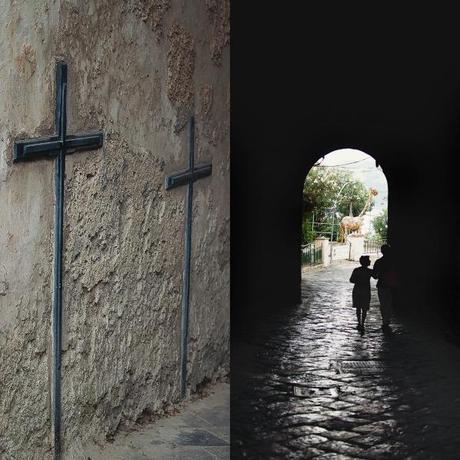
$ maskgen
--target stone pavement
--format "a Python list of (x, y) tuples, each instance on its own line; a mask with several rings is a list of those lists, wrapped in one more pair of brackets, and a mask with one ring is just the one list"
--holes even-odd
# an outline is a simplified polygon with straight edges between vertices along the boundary
[(257, 332), (232, 345), (232, 459), (404, 459), (460, 459), (460, 349), (446, 342), (427, 325), (395, 321), (392, 333), (382, 333), (381, 323), (377, 297), (374, 289), (364, 337), (356, 329), (355, 311), (351, 306), (351, 285), (348, 281), (352, 270), (358, 264), (347, 262), (325, 269), (310, 270), (303, 276), (302, 285), (303, 304), (262, 318)]
[(155, 423), (143, 426), (137, 431), (117, 433), (113, 443), (107, 446), (99, 447), (94, 446), (86, 450), (85, 460), (170, 460), (175, 459), (194, 460), (230, 459), (230, 386), (225, 383), (219, 383), (212, 390), (210, 396), (195, 401), (186, 406), (180, 414), (162, 419)]

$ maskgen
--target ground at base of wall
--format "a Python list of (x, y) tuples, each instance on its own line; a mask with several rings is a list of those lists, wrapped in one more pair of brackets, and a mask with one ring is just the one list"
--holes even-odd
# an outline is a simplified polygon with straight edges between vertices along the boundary
[(226, 383), (217, 383), (204, 398), (193, 401), (189, 404), (177, 415), (166, 418), (152, 424), (145, 425), (136, 431), (126, 432), (119, 432), (112, 443), (105, 446), (94, 446), (86, 449), (85, 460), (159, 460), (176, 459), (201, 460), (230, 459), (230, 385)]

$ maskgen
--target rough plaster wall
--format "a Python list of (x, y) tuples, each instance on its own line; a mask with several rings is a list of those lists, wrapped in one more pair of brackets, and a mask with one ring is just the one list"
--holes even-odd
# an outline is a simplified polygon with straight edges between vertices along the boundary
[(49, 456), (50, 425), (49, 410), (49, 343), (52, 253), (53, 193), (52, 161), (44, 161), (38, 164), (11, 166), (13, 138), (21, 134), (42, 135), (51, 132), (53, 120), (52, 104), (53, 84), (48, 77), (53, 68), (54, 44), (47, 40), (48, 35), (55, 32), (58, 20), (57, 12), (46, 0), (32, 3), (0, 1), (0, 104), (3, 110), (0, 119), (0, 459), (43, 459)]
[(187, 166), (185, 125), (190, 113), (196, 113), (196, 161), (213, 161), (213, 176), (195, 183), (192, 259), (190, 374), (191, 388), (228, 370), (229, 360), (229, 98), (228, 3), (216, 1), (51, 1), (45, 2), (2, 4), (2, 33), (0, 76), (9, 83), (0, 90), (0, 102), (7, 108), (1, 120), (0, 195), (0, 264), (0, 314), (1, 378), (8, 391), (0, 393), (0, 450), (6, 458), (49, 458), (49, 421), (50, 323), (53, 210), (53, 163), (47, 160), (14, 166), (9, 159), (13, 138), (44, 135), (52, 131), (55, 59), (62, 56), (69, 64), (68, 133), (100, 128), (106, 134), (103, 150), (67, 156), (66, 178), (63, 370), (63, 417), (65, 458), (82, 458), (83, 445), (111, 437), (116, 430), (150, 414), (161, 414), (179, 399), (179, 332), (182, 283), (185, 187), (165, 192), (164, 175)]
[(230, 274), (230, 214), (229, 210), (230, 198), (230, 166), (229, 159), (230, 119), (229, 53), (223, 52), (229, 41), (229, 1), (206, 1), (206, 8), (201, 9), (200, 23), (208, 25), (203, 28), (209, 35), (197, 41), (196, 50), (197, 55), (195, 64), (197, 69), (209, 69), (210, 71), (201, 77), (198, 84), (195, 76), (195, 99), (198, 122), (197, 147), (197, 161), (206, 161), (212, 158), (213, 164), (212, 178), (197, 182), (194, 188), (193, 259), (190, 323), (190, 379), (193, 386), (213, 375), (214, 367), (219, 360), (223, 368), (228, 367), (229, 317), (229, 292), (224, 286), (229, 286)]

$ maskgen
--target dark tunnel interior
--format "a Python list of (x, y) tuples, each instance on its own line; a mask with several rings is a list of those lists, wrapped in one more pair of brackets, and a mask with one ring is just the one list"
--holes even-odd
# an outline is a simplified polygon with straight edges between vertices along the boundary
[[(460, 148), (460, 33), (454, 11), (438, 4), (390, 7), (358, 2), (298, 2), (294, 3), (240, 2), (232, 4), (231, 111), (231, 354), (232, 458), (458, 458), (460, 417), (460, 401), (458, 397), (460, 346), (459, 265), (458, 156)], [(302, 276), (300, 255), (303, 183), (307, 172), (320, 157), (346, 147), (369, 153), (381, 166), (388, 182), (388, 236), (401, 282), (394, 298), (394, 330), (385, 334), (382, 301), (374, 289), (363, 336), (357, 332), (355, 313), (350, 307), (351, 289), (349, 280), (352, 263), (313, 270)], [(343, 371), (342, 364), (365, 367)]]
[(422, 312), (440, 318), (446, 327), (458, 330), (460, 310), (458, 300), (459, 257), (458, 180), (457, 157), (459, 153), (460, 101), (460, 30), (455, 22), (455, 15), (439, 6), (394, 9), (358, 4), (325, 5), (297, 3), (288, 9), (270, 3), (248, 2), (232, 4), (231, 207), (231, 262), (232, 336), (236, 337), (254, 329), (266, 312), (291, 307), (300, 302), (300, 263), (299, 254), (302, 186), (306, 173), (318, 158), (336, 149), (347, 147), (369, 152), (382, 167), (388, 181), (389, 195), (389, 240), (394, 250), (403, 282), (398, 299), (399, 309), (418, 314)]

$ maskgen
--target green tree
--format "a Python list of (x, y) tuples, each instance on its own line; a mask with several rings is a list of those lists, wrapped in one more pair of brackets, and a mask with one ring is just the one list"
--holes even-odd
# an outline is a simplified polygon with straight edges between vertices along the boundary
[[(317, 167), (313, 167), (306, 177), (303, 190), (303, 203), (304, 207), (302, 235), (303, 243), (311, 242), (314, 238), (323, 232), (330, 232), (332, 225), (332, 207), (337, 203), (337, 211), (338, 215), (334, 216), (335, 227), (334, 228), (334, 239), (337, 239), (338, 224), (343, 216), (349, 215), (350, 205), (354, 216), (358, 215), (363, 209), (368, 198), (369, 191), (365, 184), (359, 180), (355, 178), (351, 172), (333, 168)], [(313, 232), (311, 224), (313, 218), (316, 223), (322, 225), (315, 225)], [(373, 204), (372, 202), (368, 209), (372, 209)]]
[(385, 241), (387, 240), (388, 218), (388, 213), (386, 208), (383, 213), (377, 216), (372, 220), (372, 224), (375, 232), (378, 237), (382, 240)]

